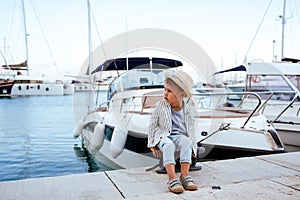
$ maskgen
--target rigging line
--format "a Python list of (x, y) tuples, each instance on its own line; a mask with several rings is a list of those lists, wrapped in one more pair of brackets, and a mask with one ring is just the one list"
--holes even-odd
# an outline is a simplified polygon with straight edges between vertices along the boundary
[(8, 66), (7, 61), (4, 55), (1, 50), (0, 48), (0, 53), (5, 63), (5, 66)]
[(253, 44), (255, 39), (262, 24), (264, 20), (269, 9), (272, 2), (272, 0), (270, 0), (270, 1), (266, 10), (263, 16), (263, 18), (262, 18), (260, 23), (252, 40), (250, 44), (248, 49), (244, 58), (244, 62), (247, 62), (247, 56)]
[[(13, 34), (12, 35), (13, 31), (13, 25), (15, 20), (16, 6), (16, 0), (13, 2), (13, 8), (12, 15), (10, 23), (10, 27), (8, 32), (8, 36), (12, 36)], [(14, 62), (14, 59), (13, 58), (11, 62), (15, 63)], [(11, 44), (9, 40), (8, 42), (10, 44)], [(11, 40), (11, 38), (8, 39)]]
[(101, 46), (103, 51), (103, 53), (105, 57), (106, 59), (107, 57), (107, 55), (105, 50), (103, 44), (100, 34), (100, 32), (97, 25), (93, 10), (92, 11), (92, 6), (91, 8), (91, 12), (93, 20), (97, 33), (98, 37), (100, 41)]
[(4, 54), (7, 63), (10, 62), (15, 63), (12, 53), (9, 46), (7, 44), (6, 37), (4, 37), (4, 48), (3, 46), (4, 51), (3, 56)]
[[(295, 14), (296, 12), (297, 19), (299, 23), (298, 25), (300, 25), (300, 15), (299, 14), (300, 10), (298, 6), (300, 5), (298, 5), (296, 0), (294, 0), (295, 10)], [(298, 13), (298, 11), (299, 11), (299, 12)]]
[(41, 30), (43, 36), (47, 46), (48, 50), (53, 61), (54, 66), (55, 66), (58, 73), (60, 77), (62, 77), (59, 69), (57, 65), (53, 54), (48, 41), (44, 30), (41, 23), (35, 8), (34, 7), (32, 0), (31, 1), (31, 6), (34, 12), (36, 18)]
[[(90, 10), (94, 24), (95, 27), (97, 32), (98, 37), (100, 41), (101, 46), (103, 51), (104, 57), (107, 58), (106, 52), (104, 48), (100, 33), (100, 32), (97, 25), (93, 10), (92, 9), (91, 2), (90, 5)], [(100, 73), (100, 81), (102, 78), (102, 73)]]
[[(91, 2), (89, 2), (90, 11), (92, 16), (92, 21), (93, 19), (94, 24), (97, 34), (98, 37), (100, 42), (103, 53), (105, 58), (107, 58), (107, 56), (102, 40), (99, 29), (98, 28), (96, 20), (94, 14), (91, 4)], [(99, 90), (100, 86), (101, 85), (97, 84), (98, 86), (98, 90), (96, 100), (96, 106), (98, 103), (98, 101), (100, 93)], [(96, 76), (94, 76), (93, 84), (95, 81), (96, 83), (95, 79), (96, 81)], [(102, 73), (100, 73), (100, 81), (102, 78)]]

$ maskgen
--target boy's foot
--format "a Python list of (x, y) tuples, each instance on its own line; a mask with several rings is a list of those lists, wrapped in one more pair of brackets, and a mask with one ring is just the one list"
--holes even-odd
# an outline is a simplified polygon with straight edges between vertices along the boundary
[(178, 194), (184, 192), (184, 189), (180, 182), (177, 178), (175, 178), (168, 182), (168, 189), (172, 192)]
[(184, 176), (186, 177), (180, 177), (180, 181), (182, 185), (184, 188), (184, 189), (194, 191), (192, 190), (197, 190), (198, 188), (199, 187), (195, 184), (193, 179), (189, 176)]

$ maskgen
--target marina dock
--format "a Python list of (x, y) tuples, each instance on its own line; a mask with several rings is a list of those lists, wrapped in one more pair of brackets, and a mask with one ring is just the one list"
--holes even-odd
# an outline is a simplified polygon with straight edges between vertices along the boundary
[(97, 199), (141, 199), (145, 200), (160, 199), (180, 200), (185, 199), (283, 199), (300, 199), (300, 152), (293, 152), (289, 153), (277, 154), (227, 160), (211, 161), (201, 163), (203, 170), (190, 172), (191, 175), (200, 188), (196, 191), (187, 191), (178, 195), (169, 192), (167, 188), (167, 174), (158, 174), (154, 170), (146, 172), (145, 168), (136, 168), (90, 173), (69, 175), (57, 177), (27, 179), (15, 181), (0, 182), (0, 199), (4, 200), (13, 199), (24, 199), (28, 200), (35, 199), (86, 199), (90, 200)]

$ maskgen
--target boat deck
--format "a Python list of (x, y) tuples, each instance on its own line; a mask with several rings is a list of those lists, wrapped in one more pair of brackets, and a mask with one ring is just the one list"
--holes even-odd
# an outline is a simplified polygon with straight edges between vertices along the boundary
[(229, 160), (211, 161), (202, 163), (203, 170), (190, 172), (190, 174), (195, 180), (200, 188), (196, 191), (187, 191), (178, 195), (169, 192), (167, 188), (167, 175), (155, 173), (155, 170), (146, 172), (144, 168), (139, 168), (70, 175), (58, 177), (28, 179), (16, 181), (0, 182), (0, 189), (1, 199), (73, 199), (150, 199), (168, 199), (172, 200), (189, 199), (290, 199), (300, 199), (300, 152), (287, 153), (235, 159)]

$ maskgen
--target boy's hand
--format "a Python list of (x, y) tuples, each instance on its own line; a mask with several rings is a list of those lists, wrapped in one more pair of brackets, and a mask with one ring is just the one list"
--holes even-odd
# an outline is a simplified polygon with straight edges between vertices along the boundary
[(160, 148), (155, 147), (151, 147), (150, 149), (152, 152), (154, 156), (154, 157), (158, 158), (162, 156), (162, 152), (158, 149)]

